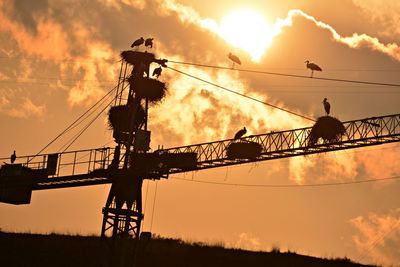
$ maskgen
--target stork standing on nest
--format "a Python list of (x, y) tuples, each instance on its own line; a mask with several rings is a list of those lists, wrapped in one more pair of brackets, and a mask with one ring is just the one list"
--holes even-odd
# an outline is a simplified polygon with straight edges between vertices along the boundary
[(322, 101), (327, 117), (330, 113), (330, 108), (331, 108), (330, 104), (327, 100), (327, 98), (324, 98), (323, 103)]
[(240, 130), (235, 134), (234, 139), (240, 139), (245, 133), (246, 135), (247, 129), (245, 127), (244, 128)]
[(311, 79), (313, 76), (313, 72), (316, 71), (322, 71), (322, 70), (318, 65), (314, 63), (310, 63), (310, 62), (311, 61), (307, 60), (304, 62), (306, 63), (306, 67), (311, 70), (311, 77), (310, 75)]
[(133, 42), (131, 46), (133, 48), (137, 46), (138, 47), (144, 43), (145, 41), (143, 37), (142, 37), (138, 39)]
[(228, 57), (232, 62), (232, 68), (233, 70), (234, 66), (236, 62), (238, 65), (241, 65), (241, 61), (240, 60), (237, 56), (232, 54), (233, 53), (230, 53), (229, 52)]
[(153, 46), (153, 42), (154, 38), (147, 38), (145, 41), (145, 47), (147, 48), (148, 47), (152, 48)]

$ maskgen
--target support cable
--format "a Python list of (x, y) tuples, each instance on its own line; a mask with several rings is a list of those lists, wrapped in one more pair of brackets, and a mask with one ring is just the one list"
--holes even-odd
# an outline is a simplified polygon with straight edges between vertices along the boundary
[(255, 98), (235, 91), (211, 82), (198, 77), (179, 70), (169, 67), (167, 67), (167, 68), (179, 73), (187, 76), (201, 81), (207, 83), (216, 87), (227, 91), (238, 95), (252, 100), (263, 104), (280, 110), (299, 117), (315, 122), (315, 120), (311, 118), (292, 111), (283, 108), (266, 102), (260, 100)]
[(400, 176), (395, 176), (379, 179), (369, 179), (356, 181), (342, 182), (327, 183), (315, 184), (252, 184), (234, 183), (230, 183), (210, 181), (205, 181), (189, 179), (174, 177), (170, 177), (171, 179), (184, 181), (200, 183), (207, 184), (227, 186), (253, 187), (264, 188), (293, 188), (316, 187), (323, 187), (334, 186), (349, 185), (366, 183), (377, 182), (392, 180), (399, 180)]
[(26, 162), (28, 163), (41, 153), (52, 144), (59, 138), (64, 134), (76, 126), (73, 126), (78, 123), (81, 119), (93, 109), (109, 95), (118, 87), (116, 86), (113, 88), (108, 92), (100, 99), (94, 104), (86, 111), (73, 122), (65, 129), (52, 140), (47, 144), (38, 152), (31, 158)]
[(367, 81), (355, 80), (343, 79), (331, 78), (317, 77), (313, 77), (302, 75), (298, 75), (282, 73), (274, 72), (261, 71), (245, 69), (235, 69), (228, 67), (216, 66), (204, 64), (196, 63), (185, 62), (175, 61), (170, 61), (169, 59), (168, 63), (173, 63), (178, 64), (189, 65), (193, 66), (210, 68), (228, 70), (232, 70), (250, 73), (254, 73), (261, 74), (281, 76), (298, 78), (302, 78), (318, 80), (322, 80), (340, 82), (354, 83), (361, 84), (376, 85), (396, 87), (400, 87), (400, 84), (392, 83), (384, 83)]

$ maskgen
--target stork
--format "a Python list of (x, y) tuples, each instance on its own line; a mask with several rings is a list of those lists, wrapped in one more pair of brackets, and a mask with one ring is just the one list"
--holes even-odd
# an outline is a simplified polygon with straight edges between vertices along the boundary
[(15, 161), (17, 157), (16, 155), (16, 151), (14, 149), (14, 151), (10, 158), (11, 163), (12, 165)]
[(304, 62), (306, 63), (306, 67), (311, 70), (311, 77), (313, 77), (313, 72), (316, 71), (322, 71), (322, 70), (318, 65), (314, 63), (310, 63), (310, 62), (311, 61), (307, 60)]
[(235, 134), (234, 139), (238, 139), (241, 138), (245, 133), (246, 135), (247, 129), (245, 127), (244, 128), (240, 130)]
[(152, 48), (153, 46), (153, 42), (154, 38), (147, 38), (145, 41), (145, 47), (147, 48), (148, 47)]
[(138, 39), (133, 42), (131, 46), (133, 49), (135, 46), (139, 46), (143, 44), (145, 40), (144, 39), (143, 37), (142, 37)]
[(330, 113), (330, 108), (331, 108), (330, 104), (327, 100), (327, 98), (324, 98), (323, 103), (322, 101), (327, 117)]
[(232, 67), (233, 70), (235, 63), (239, 64), (240, 65), (241, 65), (241, 61), (240, 60), (237, 56), (232, 54), (233, 53), (229, 53), (228, 56), (229, 59), (233, 62)]
[(161, 65), (160, 67), (157, 68), (153, 70), (153, 72), (152, 76), (156, 76), (157, 78), (161, 75), (162, 69)]

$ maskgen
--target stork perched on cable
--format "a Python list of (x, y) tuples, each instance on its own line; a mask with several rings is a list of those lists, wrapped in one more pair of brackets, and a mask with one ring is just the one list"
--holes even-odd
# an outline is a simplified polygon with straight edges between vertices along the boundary
[(229, 53), (228, 56), (229, 59), (233, 62), (232, 66), (232, 70), (233, 69), (236, 62), (238, 65), (241, 65), (241, 61), (240, 60), (237, 56), (232, 54), (233, 53)]
[(234, 139), (240, 139), (245, 133), (246, 135), (247, 129), (245, 127), (244, 128), (240, 130), (235, 134)]
[(322, 101), (327, 117), (330, 113), (330, 108), (331, 108), (330, 104), (327, 100), (327, 98), (324, 98), (323, 103)]
[(144, 43), (145, 41), (143, 37), (142, 37), (138, 39), (133, 42), (131, 46), (133, 48), (137, 46), (138, 47)]
[(311, 61), (307, 60), (304, 62), (306, 63), (306, 67), (311, 70), (311, 77), (313, 77), (313, 72), (316, 71), (322, 71), (322, 70), (318, 65), (314, 63), (310, 63), (310, 62)]
[(10, 160), (10, 161), (12, 165), (15, 161), (17, 157), (16, 155), (16, 151), (14, 150), (13, 154), (11, 155)]

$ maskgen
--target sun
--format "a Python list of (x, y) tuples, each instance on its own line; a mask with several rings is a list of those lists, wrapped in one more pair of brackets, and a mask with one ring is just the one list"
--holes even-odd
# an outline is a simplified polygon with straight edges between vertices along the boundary
[(233, 46), (244, 50), (251, 55), (252, 61), (259, 61), (265, 51), (271, 44), (273, 37), (273, 32), (265, 17), (253, 10), (239, 10), (232, 12), (224, 17), (218, 27), (218, 34)]

